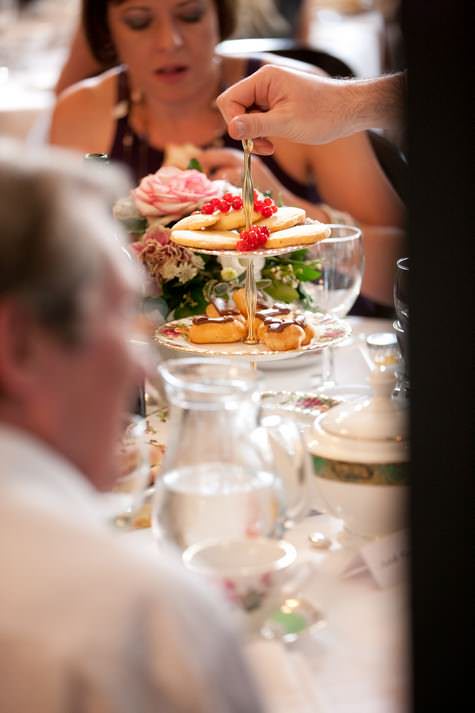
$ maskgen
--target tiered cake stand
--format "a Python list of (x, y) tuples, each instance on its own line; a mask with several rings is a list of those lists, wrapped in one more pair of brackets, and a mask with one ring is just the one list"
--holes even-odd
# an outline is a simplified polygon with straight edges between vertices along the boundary
[(257, 292), (254, 269), (254, 260), (258, 257), (271, 257), (286, 254), (304, 248), (311, 247), (308, 245), (258, 250), (251, 252), (240, 252), (233, 250), (209, 250), (194, 248), (188, 248), (197, 253), (209, 255), (238, 257), (247, 260), (245, 286), (245, 294), (250, 326), (246, 340), (242, 342), (228, 343), (198, 344), (190, 342), (187, 336), (193, 317), (189, 317), (167, 322), (159, 327), (155, 335), (155, 340), (158, 344), (173, 350), (206, 357), (234, 357), (256, 362), (287, 359), (306, 353), (333, 346), (346, 339), (352, 330), (348, 323), (329, 314), (316, 313), (308, 311), (303, 312), (307, 321), (314, 327), (315, 335), (310, 343), (296, 350), (274, 351), (258, 342), (253, 332), (253, 326), (257, 300)]

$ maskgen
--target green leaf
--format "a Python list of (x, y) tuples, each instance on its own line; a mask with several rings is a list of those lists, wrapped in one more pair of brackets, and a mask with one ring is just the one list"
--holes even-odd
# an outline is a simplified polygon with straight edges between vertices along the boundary
[(147, 227), (147, 220), (144, 218), (128, 218), (120, 221), (124, 227), (127, 232), (134, 234), (143, 234)]
[(203, 168), (197, 158), (191, 158), (189, 162), (187, 167), (189, 170), (192, 169), (199, 170), (197, 171), (203, 172)]
[(315, 280), (321, 276), (321, 272), (311, 268), (307, 266), (294, 266), (294, 272), (299, 281), (311, 281)]
[(299, 297), (298, 291), (294, 288), (287, 285), (279, 284), (274, 284), (265, 290), (271, 297), (278, 301), (288, 302), (292, 302), (296, 301)]
[(302, 261), (306, 260), (308, 251), (307, 249), (301, 249), (287, 254), (286, 256), (291, 262), (298, 261)]

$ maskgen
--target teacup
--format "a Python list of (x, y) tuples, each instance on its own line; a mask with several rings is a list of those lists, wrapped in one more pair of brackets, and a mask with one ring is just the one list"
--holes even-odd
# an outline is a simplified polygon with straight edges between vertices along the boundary
[(281, 587), (289, 577), (297, 555), (295, 547), (288, 542), (267, 538), (230, 538), (207, 540), (188, 547), (182, 555), (185, 566), (191, 571), (205, 578), (217, 586), (236, 614), (239, 624), (249, 631), (256, 630), (279, 603)]

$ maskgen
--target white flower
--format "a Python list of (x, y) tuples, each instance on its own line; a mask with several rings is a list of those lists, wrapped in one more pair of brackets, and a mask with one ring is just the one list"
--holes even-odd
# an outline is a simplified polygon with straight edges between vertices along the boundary
[(180, 283), (184, 284), (194, 278), (198, 272), (198, 268), (190, 263), (184, 263), (178, 267), (176, 271), (176, 275), (178, 278)]
[[(223, 268), (223, 270), (228, 269), (234, 270), (236, 277), (242, 274), (246, 269), (246, 262), (240, 258), (232, 256), (219, 256), (219, 260)], [(256, 257), (254, 260), (254, 267), (256, 280), (261, 279), (261, 272), (265, 264), (265, 258), (261, 257)], [(229, 279), (223, 276), (223, 280)]]

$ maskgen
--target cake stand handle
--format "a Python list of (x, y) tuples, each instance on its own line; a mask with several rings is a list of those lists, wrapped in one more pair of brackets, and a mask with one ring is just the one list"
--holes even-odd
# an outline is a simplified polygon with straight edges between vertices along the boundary
[(245, 300), (247, 309), (248, 325), (248, 333), (244, 343), (248, 344), (256, 344), (258, 340), (256, 338), (254, 326), (257, 303), (257, 290), (255, 278), (253, 258), (249, 257), (247, 262), (245, 278)]

